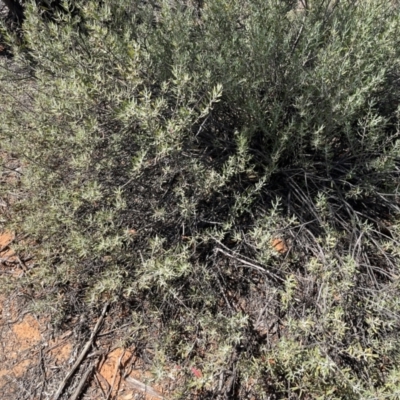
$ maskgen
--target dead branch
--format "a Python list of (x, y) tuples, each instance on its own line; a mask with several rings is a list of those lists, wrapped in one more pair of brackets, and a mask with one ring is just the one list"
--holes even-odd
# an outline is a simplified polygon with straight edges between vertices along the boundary
[(98, 331), (105, 316), (107, 310), (109, 306), (109, 303), (106, 303), (88, 341), (84, 347), (78, 358), (67, 375), (61, 383), (56, 393), (53, 398), (53, 400), (58, 400), (64, 390), (66, 385), (75, 372), (76, 371), (90, 349), (93, 343), (95, 337)]
[(112, 383), (107, 395), (106, 400), (108, 400), (112, 394), (115, 384), (118, 372), (119, 372), (120, 367), (122, 359), (125, 353), (125, 350), (124, 350), (119, 358), (115, 368), (113, 379)]
[(91, 365), (86, 372), (85, 372), (80, 381), (79, 384), (74, 393), (71, 397), (70, 400), (77, 400), (79, 397), (85, 385), (90, 374), (92, 374), (94, 367), (95, 366)]

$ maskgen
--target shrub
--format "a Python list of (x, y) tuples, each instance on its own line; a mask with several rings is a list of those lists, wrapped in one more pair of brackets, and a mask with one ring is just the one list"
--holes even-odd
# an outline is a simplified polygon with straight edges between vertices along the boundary
[[(146, 341), (156, 334), (155, 373), (160, 380), (166, 374), (165, 367), (174, 363), (201, 369), (201, 376), (187, 377), (174, 395), (181, 399), (198, 393), (203, 398), (228, 397), (365, 399), (399, 395), (399, 233), (398, 217), (399, 147), (399, 14), (386, 1), (313, 1), (300, 8), (296, 1), (212, 0), (204, 2), (160, 1), (154, 2), (84, 1), (77, 16), (61, 13), (51, 22), (42, 20), (33, 2), (26, 7), (22, 43), (4, 30), (13, 51), (13, 60), (2, 60), (2, 117), (0, 128), (3, 147), (24, 160), (24, 198), (15, 207), (14, 225), (37, 241), (37, 266), (15, 285), (30, 285), (38, 296), (32, 307), (52, 313), (55, 323), (62, 324), (66, 317), (107, 300), (131, 308), (138, 327), (134, 341)], [(270, 245), (282, 238), (283, 248)]]

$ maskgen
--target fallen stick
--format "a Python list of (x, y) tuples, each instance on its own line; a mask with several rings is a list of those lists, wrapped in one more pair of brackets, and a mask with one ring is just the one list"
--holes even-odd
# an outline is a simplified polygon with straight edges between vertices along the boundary
[(94, 328), (88, 341), (81, 352), (78, 358), (67, 375), (61, 383), (58, 389), (53, 398), (53, 400), (58, 400), (64, 390), (66, 385), (75, 372), (76, 371), (90, 349), (93, 343), (95, 337), (105, 316), (107, 310), (110, 303), (106, 303), (98, 320)]
[[(101, 383), (98, 376), (100, 375), (101, 376), (96, 370), (94, 376), (94, 377), (99, 388), (102, 393), (103, 400), (107, 399), (106, 398), (106, 394), (105, 391), (104, 391)], [(104, 379), (102, 376), (101, 379)], [(104, 385), (104, 382), (103, 383)]]
[(149, 386), (129, 376), (125, 378), (125, 382), (132, 388), (138, 390), (139, 390), (151, 396), (161, 399), (165, 398), (164, 397)]
[(112, 393), (114, 389), (115, 383), (117, 378), (117, 374), (119, 374), (119, 372), (121, 364), (122, 359), (125, 353), (125, 350), (124, 350), (119, 358), (118, 362), (116, 364), (113, 380), (110, 388), (107, 395), (106, 400), (109, 400), (110, 396), (112, 396)]
[(94, 367), (92, 364), (90, 367), (85, 373), (82, 377), (77, 388), (76, 389), (73, 395), (71, 396), (70, 400), (77, 400), (79, 397), (84, 387), (89, 376), (93, 371)]

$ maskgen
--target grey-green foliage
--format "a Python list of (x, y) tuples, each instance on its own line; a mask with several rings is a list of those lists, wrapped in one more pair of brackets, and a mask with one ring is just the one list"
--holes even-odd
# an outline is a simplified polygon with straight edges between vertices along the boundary
[[(203, 396), (217, 393), (224, 369), (232, 369), (239, 378), (226, 392), (263, 398), (368, 398), (397, 397), (400, 390), (398, 368), (399, 260), (398, 191), (399, 19), (397, 6), (382, 0), (338, 1), (315, 0), (302, 9), (296, 1), (224, 0), (151, 2), (117, 0), (81, 3), (79, 19), (63, 13), (56, 22), (44, 22), (32, 2), (26, 10), (22, 39), (5, 31), (15, 58), (1, 60), (0, 131), (3, 149), (18, 155), (24, 161), (24, 198), (15, 207), (14, 226), (38, 240), (37, 265), (19, 284), (31, 283), (43, 297), (33, 305), (40, 311), (50, 305), (58, 322), (66, 315), (105, 299), (134, 305), (140, 339), (144, 339), (146, 327), (163, 324), (155, 359), (155, 375), (161, 379), (172, 359), (202, 368), (203, 376), (176, 390), (177, 397), (203, 389)], [(271, 240), (282, 235), (287, 238), (291, 251), (283, 257), (271, 247)], [(391, 234), (379, 232), (380, 219), (391, 222)], [(237, 295), (248, 302), (248, 308), (241, 311), (235, 303)], [(271, 326), (266, 336), (258, 331), (261, 322)], [(260, 298), (270, 299), (266, 310)]]

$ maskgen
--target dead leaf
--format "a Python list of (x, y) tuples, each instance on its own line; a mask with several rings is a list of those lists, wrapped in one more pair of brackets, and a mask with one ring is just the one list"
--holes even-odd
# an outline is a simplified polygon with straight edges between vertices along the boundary
[(201, 378), (203, 376), (201, 370), (198, 369), (194, 367), (192, 367), (191, 370), (194, 376), (198, 378)]
[(4, 250), (14, 241), (15, 237), (14, 233), (7, 231), (3, 231), (5, 232), (0, 232), (0, 252), (2, 252)]
[(288, 250), (285, 240), (280, 238), (276, 238), (271, 241), (271, 245), (275, 250), (281, 254), (285, 254)]

